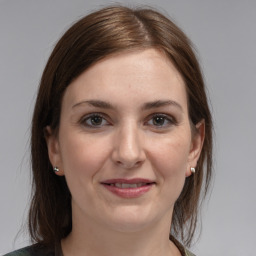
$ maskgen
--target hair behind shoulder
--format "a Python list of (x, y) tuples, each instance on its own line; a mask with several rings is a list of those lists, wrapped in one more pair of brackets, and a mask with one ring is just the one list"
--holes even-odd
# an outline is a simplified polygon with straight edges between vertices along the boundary
[(47, 63), (42, 76), (35, 106), (32, 122), (31, 147), (31, 157), (33, 177), (33, 189), (32, 200), (29, 215), (29, 229), (32, 241), (44, 244), (53, 244), (68, 235), (72, 229), (71, 208), (71, 196), (64, 177), (57, 176), (53, 173), (51, 164), (49, 160), (45, 136), (45, 127), (49, 125), (57, 135), (59, 123), (62, 98), (67, 86), (84, 71), (93, 64), (107, 56), (124, 51), (151, 48), (156, 48), (160, 50), (170, 59), (182, 76), (185, 82), (188, 98), (189, 112), (192, 125), (194, 126), (203, 119), (205, 123), (205, 141), (198, 164), (196, 174), (187, 178), (182, 192), (174, 207), (171, 233), (181, 238), (187, 246), (191, 243), (196, 227), (198, 216), (198, 208), (200, 204), (200, 195), (206, 195), (211, 178), (212, 156), (212, 121), (210, 111), (208, 106), (204, 83), (198, 62), (192, 49), (190, 41), (181, 30), (171, 21), (159, 12), (152, 9), (132, 9), (122, 6), (111, 6), (99, 10), (84, 17), (74, 24), (62, 37), (56, 45)]

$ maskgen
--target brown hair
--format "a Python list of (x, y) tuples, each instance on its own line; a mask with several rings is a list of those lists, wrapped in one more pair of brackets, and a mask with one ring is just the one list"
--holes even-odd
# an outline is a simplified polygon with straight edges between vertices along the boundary
[(188, 98), (189, 114), (193, 127), (201, 120), (205, 120), (205, 140), (196, 170), (196, 174), (187, 178), (182, 192), (175, 204), (173, 215), (171, 234), (181, 239), (185, 245), (190, 245), (196, 227), (201, 195), (206, 195), (211, 177), (212, 157), (212, 122), (201, 72), (198, 62), (193, 52), (190, 41), (180, 29), (171, 21), (163, 15), (151, 9), (132, 9), (121, 6), (110, 6), (90, 14), (77, 22), (64, 34), (55, 47), (49, 59), (42, 76), (35, 107), (32, 124), (31, 150), (33, 178), (33, 195), (29, 215), (29, 229), (32, 241), (44, 244), (53, 244), (68, 235), (72, 229), (71, 212), (71, 196), (64, 177), (57, 176), (53, 173), (51, 164), (49, 160), (44, 130), (49, 124), (54, 132), (58, 133), (61, 104), (64, 91), (71, 82), (90, 66), (106, 56), (123, 51), (150, 48), (160, 49), (170, 59), (182, 76), (185, 82)]

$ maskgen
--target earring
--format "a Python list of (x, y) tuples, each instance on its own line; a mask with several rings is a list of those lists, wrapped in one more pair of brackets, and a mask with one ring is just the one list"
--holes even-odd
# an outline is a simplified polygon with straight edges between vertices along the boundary
[(195, 168), (193, 167), (191, 167), (191, 173), (195, 174), (193, 173), (195, 173)]
[(53, 170), (55, 173), (60, 171), (59, 170), (59, 169), (56, 165), (53, 169)]

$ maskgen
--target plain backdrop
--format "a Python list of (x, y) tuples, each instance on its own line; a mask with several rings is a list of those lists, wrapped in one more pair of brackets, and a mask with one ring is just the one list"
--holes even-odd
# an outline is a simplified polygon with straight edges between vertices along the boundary
[[(205, 205), (203, 212), (203, 223), (202, 234), (199, 240), (192, 249), (198, 256), (230, 256), (255, 255), (256, 249), (256, 136), (256, 113), (256, 0), (222, 0), (186, 0), (130, 1), (119, 1), (131, 7), (140, 4), (153, 6), (166, 13), (181, 27), (194, 43), (200, 60), (211, 100), (215, 125), (215, 144), (214, 155), (215, 179), (210, 199)], [(36, 93), (42, 71), (51, 51), (57, 40), (72, 23), (89, 12), (99, 7), (113, 2), (101, 0), (69, 0), (0, 0), (0, 123), (0, 161), (1, 165), (0, 186), (0, 254), (30, 244), (26, 233), (16, 236), (22, 225), (26, 220), (30, 188), (29, 140), (30, 122)]]

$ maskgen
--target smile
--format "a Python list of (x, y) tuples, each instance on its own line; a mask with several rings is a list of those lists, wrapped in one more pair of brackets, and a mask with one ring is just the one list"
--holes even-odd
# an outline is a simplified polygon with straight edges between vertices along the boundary
[(153, 185), (157, 184), (156, 183), (152, 181), (143, 179), (136, 179), (128, 180), (120, 179), (116, 179), (114, 180), (108, 180), (100, 183), (108, 190), (108, 191), (117, 196), (124, 198), (135, 198), (140, 197), (146, 193), (149, 192)]
[(108, 185), (120, 188), (136, 188), (141, 187), (147, 185), (147, 183), (141, 183), (135, 184), (137, 183), (133, 184), (121, 183), (112, 183)]

